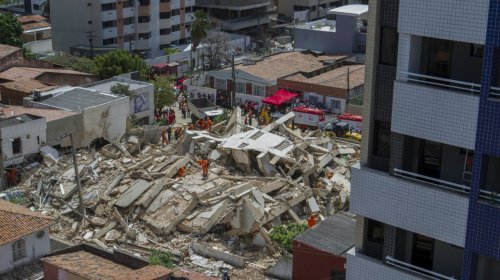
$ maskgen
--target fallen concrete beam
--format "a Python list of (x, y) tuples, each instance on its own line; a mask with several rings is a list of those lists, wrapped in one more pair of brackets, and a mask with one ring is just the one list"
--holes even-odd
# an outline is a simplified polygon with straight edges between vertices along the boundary
[(277, 172), (273, 164), (270, 163), (270, 159), (269, 154), (270, 153), (264, 152), (260, 154), (256, 158), (259, 169), (264, 175), (269, 177), (272, 176), (276, 175)]
[(95, 239), (98, 239), (105, 235), (105, 234), (111, 230), (115, 227), (117, 223), (113, 221), (112, 221), (98, 231), (94, 236)]
[(285, 180), (283, 179), (279, 179), (277, 180), (272, 182), (265, 185), (260, 188), (260, 191), (264, 193), (269, 193), (282, 188), (288, 184), (289, 183)]
[(284, 124), (288, 121), (294, 118), (295, 115), (294, 112), (289, 112), (289, 113), (281, 117), (277, 120), (268, 125), (261, 130), (269, 132), (277, 128), (282, 124)]
[(109, 195), (112, 191), (120, 182), (123, 178), (124, 177), (124, 173), (120, 173), (115, 177), (113, 178), (106, 189), (106, 195), (110, 196)]
[(229, 253), (214, 249), (207, 246), (200, 244), (194, 243), (190, 245), (193, 252), (199, 255), (210, 258), (223, 261), (228, 264), (236, 267), (243, 268), (245, 267), (245, 258)]
[(187, 155), (179, 159), (165, 171), (165, 175), (167, 178), (171, 178), (175, 175), (176, 175), (179, 170), (182, 166), (184, 166), (189, 163), (191, 159), (189, 155)]
[(168, 185), (172, 185), (174, 182), (174, 180), (168, 179), (160, 179), (155, 181), (154, 186), (151, 188), (151, 192), (147, 195), (149, 196), (145, 197), (141, 204), (144, 208), (147, 208), (163, 189), (165, 187)]
[(153, 182), (149, 182), (142, 180), (137, 180), (125, 193), (121, 195), (119, 199), (114, 203), (116, 206), (123, 207), (127, 207), (134, 201), (138, 198), (148, 189), (154, 184)]
[(142, 168), (149, 165), (153, 162), (153, 157), (151, 156), (127, 168), (127, 172), (134, 171)]
[(123, 218), (122, 215), (121, 215), (116, 207), (113, 207), (113, 216), (115, 216), (115, 217), (119, 223), (120, 225), (123, 229), (127, 228), (127, 224)]

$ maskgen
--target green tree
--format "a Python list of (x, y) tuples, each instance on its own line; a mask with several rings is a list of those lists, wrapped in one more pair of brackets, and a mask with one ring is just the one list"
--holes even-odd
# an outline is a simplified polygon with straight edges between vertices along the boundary
[(155, 76), (155, 79), (152, 81), (154, 85), (154, 100), (155, 108), (161, 108), (165, 106), (169, 106), (173, 105), (176, 99), (176, 95), (173, 86), (173, 78), (166, 76)]
[(196, 51), (197, 46), (198, 46), (203, 39), (207, 36), (208, 31), (212, 29), (214, 24), (213, 21), (207, 15), (203, 10), (197, 9), (199, 10), (195, 10), (194, 14), (195, 18), (192, 23), (191, 28), (191, 33), (192, 50)]
[(22, 47), (23, 44), (20, 37), (23, 32), (21, 25), (17, 20), (12, 14), (2, 13), (0, 11), (0, 43), (18, 47)]
[(172, 255), (172, 254), (168, 252), (163, 252), (158, 250), (154, 250), (151, 252), (150, 259), (150, 264), (153, 265), (160, 265), (169, 268), (173, 268), (174, 266)]
[(165, 53), (165, 55), (169, 55), (181, 52), (176, 48), (164, 48), (163, 50)]
[(111, 92), (112, 93), (116, 95), (124, 95), (130, 97), (128, 98), (132, 98), (134, 94), (133, 93), (129, 88), (129, 85), (128, 85), (117, 83), (110, 88)]
[(65, 55), (63, 56), (51, 56), (44, 59), (45, 60), (54, 64), (57, 65), (63, 66), (78, 71), (87, 73), (91, 73), (93, 68), (94, 68), (94, 64), (93, 60), (85, 57), (78, 57), (69, 55)]
[(146, 80), (148, 76), (149, 72), (149, 68), (144, 59), (136, 55), (131, 54), (127, 51), (123, 50), (116, 50), (103, 55), (97, 56), (94, 60), (94, 66), (91, 72), (103, 79), (109, 78), (114, 76), (126, 73), (137, 71), (139, 72), (139, 78), (142, 80)]
[(291, 224), (278, 226), (273, 228), (269, 234), (270, 239), (280, 245), (284, 247), (287, 251), (292, 252), (292, 242), (294, 238), (303, 232), (307, 229), (307, 224), (303, 223), (289, 223)]

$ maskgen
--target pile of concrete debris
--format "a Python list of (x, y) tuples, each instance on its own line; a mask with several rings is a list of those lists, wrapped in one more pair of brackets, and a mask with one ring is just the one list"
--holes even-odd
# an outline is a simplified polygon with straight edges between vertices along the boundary
[[(279, 256), (280, 251), (269, 238), (268, 231), (274, 226), (290, 222), (303, 222), (310, 214), (329, 215), (348, 207), (350, 168), (358, 162), (359, 152), (357, 145), (323, 137), (321, 131), (303, 132), (289, 128), (288, 124), (293, 118), (292, 112), (261, 129), (243, 125), (240, 110), (236, 110), (229, 119), (212, 127), (210, 131), (185, 130), (181, 138), (164, 146), (158, 144), (162, 128), (153, 126), (130, 131), (118, 140), (105, 146), (98, 152), (79, 151), (77, 159), (85, 210), (84, 214), (79, 212), (77, 189), (72, 157), (68, 155), (45, 163), (53, 165), (41, 169), (25, 182), (23, 187), (31, 192), (31, 206), (35, 209), (57, 218), (58, 224), (51, 230), (56, 236), (75, 242), (88, 241), (104, 248), (116, 246), (146, 255), (152, 248), (170, 251), (180, 262), (198, 265), (210, 271), (215, 270), (201, 256), (210, 257), (236, 267), (243, 267), (254, 258), (247, 252), (259, 252), (253, 260), (263, 257), (262, 251), (269, 257)], [(209, 159), (209, 173), (207, 177), (202, 176), (198, 159)], [(190, 258), (184, 252), (192, 252)]]

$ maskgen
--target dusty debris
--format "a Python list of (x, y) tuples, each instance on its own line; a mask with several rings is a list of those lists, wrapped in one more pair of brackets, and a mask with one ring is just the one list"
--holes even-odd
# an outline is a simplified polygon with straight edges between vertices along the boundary
[[(349, 204), (351, 167), (359, 161), (359, 149), (357, 145), (325, 137), (318, 131), (301, 132), (288, 127), (294, 113), (288, 114), (262, 129), (245, 126), (241, 120), (241, 113), (238, 108), (226, 123), (213, 126), (211, 132), (186, 130), (181, 138), (164, 145), (158, 144), (160, 128), (152, 126), (128, 132), (116, 141), (105, 146), (93, 156), (82, 149), (77, 156), (85, 209), (85, 224), (79, 225), (78, 200), (71, 156), (67, 154), (57, 158), (45, 155), (46, 166), (26, 180), (22, 188), (31, 194), (30, 207), (58, 218), (59, 222), (52, 232), (62, 238), (76, 242), (87, 240), (102, 248), (117, 247), (147, 256), (153, 248), (175, 252), (179, 262), (215, 273), (213, 268), (220, 267), (221, 263), (213, 263), (202, 257), (188, 257), (189, 247), (196, 254), (237, 267), (245, 267), (247, 263), (262, 259), (272, 264), (281, 254), (267, 234), (273, 226), (293, 222), (305, 222), (309, 215), (318, 214), (325, 216), (347, 208)], [(203, 178), (199, 159), (209, 159), (209, 175)]]

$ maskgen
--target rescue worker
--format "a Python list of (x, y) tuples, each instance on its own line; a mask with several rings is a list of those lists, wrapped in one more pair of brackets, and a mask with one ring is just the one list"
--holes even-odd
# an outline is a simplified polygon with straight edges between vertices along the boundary
[(312, 228), (315, 224), (316, 226), (316, 220), (314, 216), (315, 215), (310, 215), (307, 220), (308, 228)]
[(167, 128), (167, 139), (169, 142), (173, 140), (172, 137), (172, 128), (173, 127), (169, 126)]
[(207, 116), (206, 119), (206, 129), (209, 131), (207, 132), (211, 132), (211, 128), (213, 123), (211, 119)]
[(164, 147), (167, 143), (167, 132), (166, 128), (163, 128), (161, 134), (162, 146)]
[(203, 130), (204, 130), (204, 126), (205, 126), (203, 119), (200, 119), (196, 122), (197, 124), (198, 129)]
[(186, 169), (185, 166), (183, 166), (178, 170), (177, 175), (177, 177), (180, 177), (178, 178), (182, 177), (185, 172)]
[(204, 157), (200, 160), (195, 161), (202, 167), (202, 174), (205, 179), (208, 175), (208, 168), (209, 164), (208, 160)]

